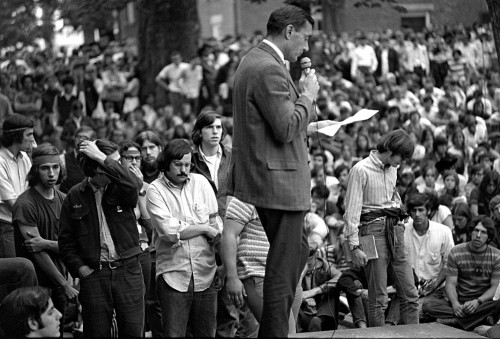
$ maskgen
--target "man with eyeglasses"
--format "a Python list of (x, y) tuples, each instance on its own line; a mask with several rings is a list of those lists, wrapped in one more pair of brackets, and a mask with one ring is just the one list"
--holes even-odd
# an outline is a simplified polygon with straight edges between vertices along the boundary
[[(465, 330), (472, 330), (483, 323), (486, 319), (499, 305), (499, 301), (492, 300), (500, 280), (500, 250), (488, 245), (495, 235), (494, 223), (492, 219), (483, 215), (474, 218), (470, 225), (471, 241), (455, 246), (450, 252), (447, 264), (446, 274), (445, 293), (434, 293), (423, 303), (423, 312), (432, 318), (437, 318), (437, 322), (461, 328)], [(496, 324), (499, 314), (495, 314), (493, 320)]]
[(80, 289), (79, 300), (82, 306), (83, 325), (83, 337), (109, 337), (111, 333), (113, 314), (115, 310), (119, 337), (142, 337), (144, 318), (144, 285), (142, 271), (138, 255), (142, 253), (134, 210), (138, 202), (139, 191), (142, 187), (142, 182), (135, 172), (119, 163), (120, 156), (118, 146), (108, 140), (98, 140), (94, 141), (84, 140), (79, 145), (78, 159), (86, 178), (70, 190), (63, 203), (60, 216), (59, 251), (64, 263), (73, 277), (80, 277)]
[(167, 337), (184, 337), (189, 333), (195, 337), (216, 337), (217, 291), (214, 285), (214, 280), (216, 271), (215, 248), (222, 230), (222, 222), (219, 216), (216, 196), (208, 180), (202, 174), (190, 173), (193, 167), (191, 147), (186, 140), (174, 139), (168, 143), (157, 159), (159, 169), (163, 174), (150, 184), (147, 193), (147, 207), (154, 229), (153, 237), (157, 254), (156, 269), (157, 289), (162, 311), (162, 319), (163, 335)]

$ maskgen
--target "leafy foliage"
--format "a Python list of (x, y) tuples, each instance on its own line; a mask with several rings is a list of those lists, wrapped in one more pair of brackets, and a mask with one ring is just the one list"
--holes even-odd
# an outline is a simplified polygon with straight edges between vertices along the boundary
[(35, 14), (36, 7), (34, 1), (30, 0), (0, 0), (0, 47), (9, 47), (17, 45), (18, 43), (25, 44), (30, 44), (38, 36), (37, 32), (37, 22)]

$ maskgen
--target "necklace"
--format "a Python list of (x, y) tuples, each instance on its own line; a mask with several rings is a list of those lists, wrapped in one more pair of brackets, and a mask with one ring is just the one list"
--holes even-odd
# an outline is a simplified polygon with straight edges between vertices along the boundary
[[(474, 262), (475, 266), (474, 270), (474, 274), (476, 277), (480, 277), (484, 274), (482, 266), (475, 260), (473, 252), (470, 247), (470, 242), (468, 245), (469, 252), (471, 253), (471, 257)], [(485, 249), (480, 262), (481, 263), (483, 262), (488, 249), (488, 245)]]

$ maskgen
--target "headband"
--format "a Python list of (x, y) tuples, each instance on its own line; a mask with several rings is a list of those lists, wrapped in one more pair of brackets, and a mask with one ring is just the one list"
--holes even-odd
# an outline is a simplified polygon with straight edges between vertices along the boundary
[(32, 160), (32, 165), (35, 166), (50, 163), (56, 163), (60, 164), (61, 161), (60, 156), (61, 155), (42, 155), (40, 156), (34, 157)]

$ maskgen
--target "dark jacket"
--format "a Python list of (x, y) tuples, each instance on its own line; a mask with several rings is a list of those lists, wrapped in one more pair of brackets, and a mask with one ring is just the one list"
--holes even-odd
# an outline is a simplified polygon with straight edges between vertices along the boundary
[[(62, 206), (60, 221), (60, 231), (58, 241), (60, 254), (72, 277), (79, 277), (79, 268), (85, 264), (94, 269), (99, 269), (100, 251), (100, 231), (98, 213), (96, 206), (94, 191), (87, 178), (72, 188), (67, 195)], [(138, 198), (138, 191), (141, 186), (140, 180), (131, 172), (116, 161), (107, 157), (103, 166), (112, 181), (106, 188), (102, 200), (102, 206), (116, 250), (122, 259), (133, 257), (142, 252), (139, 243), (139, 236), (134, 211)]]
[[(388, 64), (389, 72), (394, 73), (398, 72), (399, 70), (399, 56), (397, 52), (392, 48), (388, 48)], [(378, 62), (378, 66), (376, 72), (375, 71), (375, 76), (379, 77), (381, 75), (382, 69), (382, 62), (381, 57), (382, 49), (378, 47), (375, 51), (376, 57)]]
[(217, 197), (218, 208), (219, 216), (224, 219), (226, 210), (227, 186), (227, 182), (229, 167), (231, 160), (231, 148), (226, 147), (222, 144), (220, 144), (222, 151), (222, 156), (220, 165), (218, 171), (218, 190), (217, 187), (211, 178), (210, 171), (207, 165), (199, 152), (199, 148), (197, 146), (193, 153), (193, 159), (194, 167), (192, 172), (195, 173), (202, 174), (210, 183)]

